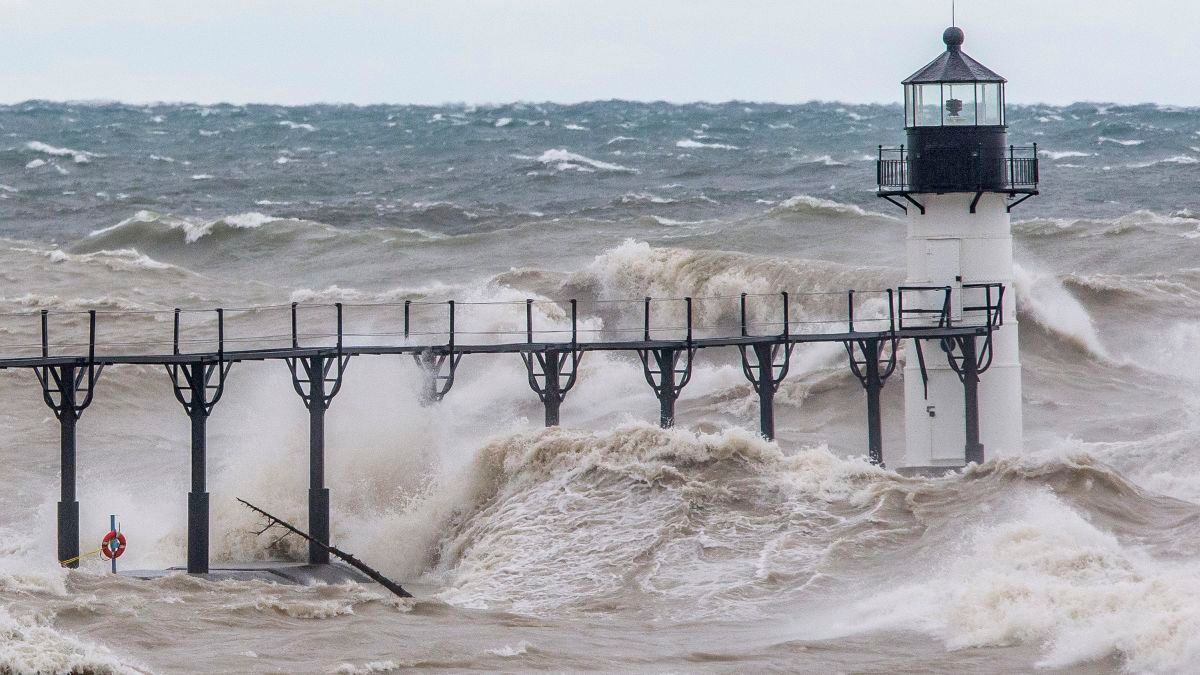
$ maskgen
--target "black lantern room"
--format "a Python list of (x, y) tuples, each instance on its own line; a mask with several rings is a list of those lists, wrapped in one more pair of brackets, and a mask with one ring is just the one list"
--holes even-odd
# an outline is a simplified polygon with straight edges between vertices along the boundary
[(906, 148), (880, 152), (880, 196), (916, 193), (978, 192), (1036, 193), (1036, 149), (1024, 147), (1017, 158), (1017, 149), (1006, 144), (1005, 79), (963, 52), (964, 32), (955, 26), (942, 33), (947, 51), (904, 81)]

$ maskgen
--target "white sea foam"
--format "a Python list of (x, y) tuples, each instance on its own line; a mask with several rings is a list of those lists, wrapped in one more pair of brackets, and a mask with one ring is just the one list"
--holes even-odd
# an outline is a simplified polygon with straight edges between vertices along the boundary
[(17, 188), (4, 184), (0, 184), (0, 191), (11, 193), (16, 193), (21, 192)]
[(103, 157), (103, 155), (85, 151), (75, 150), (63, 147), (57, 147), (38, 141), (31, 141), (26, 143), (25, 147), (30, 150), (53, 156), (71, 157), (74, 162), (78, 164), (88, 163), (92, 158)]
[(160, 161), (168, 163), (173, 163), (177, 160), (168, 156), (163, 156), (152, 154), (148, 157), (152, 160), (156, 161)]
[(638, 170), (616, 164), (595, 160), (579, 154), (573, 153), (565, 149), (553, 149), (545, 151), (537, 160), (546, 165), (551, 166), (560, 171), (567, 171), (571, 170), (585, 172), (592, 172), (598, 170), (604, 171), (638, 173)]
[(38, 168), (47, 164), (46, 160), (38, 158), (39, 159), (34, 159), (25, 164), (25, 169), (33, 169)]
[(588, 128), (578, 124), (570, 123), (564, 125), (564, 128), (569, 130), (584, 131), (588, 130)]
[(720, 143), (706, 143), (691, 139), (683, 139), (676, 142), (676, 147), (687, 149), (711, 149), (734, 150), (740, 150), (738, 146)]
[(1081, 158), (1094, 156), (1094, 154), (1090, 153), (1075, 151), (1062, 151), (1040, 150), (1039, 155), (1053, 161), (1070, 158)]
[(513, 119), (508, 117), (502, 117), (497, 119), (494, 123), (494, 127), (500, 128), (508, 126), (513, 122)]
[(1145, 140), (1124, 140), (1101, 136), (1096, 141), (1101, 144), (1105, 143), (1114, 144), (1127, 147), (1138, 146), (1144, 144)]
[(89, 643), (59, 631), (45, 620), (12, 616), (7, 608), (0, 607), (0, 632), (4, 636), (0, 644), (0, 671), (16, 673), (123, 673), (135, 674), (145, 672), (142, 668), (129, 665), (118, 658), (106, 647)]
[(170, 229), (182, 230), (185, 236), (185, 243), (193, 243), (210, 234), (217, 225), (222, 223), (230, 227), (241, 229), (254, 229), (272, 222), (292, 219), (282, 219), (256, 212), (241, 213), (210, 221), (197, 221), (166, 217), (152, 211), (142, 210), (114, 225), (92, 231), (88, 237), (95, 238), (139, 224), (158, 224)]
[(890, 215), (872, 211), (868, 211), (858, 206), (806, 195), (797, 195), (787, 199), (770, 210), (772, 212), (779, 213), (798, 210), (815, 211), (826, 211), (861, 217), (895, 219)]
[(1127, 164), (1127, 168), (1136, 169), (1140, 169), (1147, 168), (1164, 164), (1189, 165), (1200, 163), (1200, 159), (1186, 155), (1179, 155), (1168, 158), (1144, 162)]
[(926, 581), (879, 593), (858, 605), (845, 620), (831, 622), (831, 633), (855, 633), (885, 628), (926, 631), (943, 639), (950, 650), (1030, 643), (1043, 647), (1040, 668), (1067, 668), (1117, 655), (1129, 672), (1189, 672), (1200, 659), (1200, 584), (1195, 564), (1162, 562), (1094, 525), (1052, 493), (1039, 491), (1023, 499), (1011, 514), (992, 515), (970, 535), (960, 553), (946, 551)]
[(526, 654), (532, 646), (529, 642), (523, 640), (514, 645), (506, 645), (499, 648), (486, 650), (489, 654), (505, 657), (511, 657)]
[(203, 180), (208, 180), (213, 178), (214, 176), (210, 174), (205, 174), (195, 174), (191, 176), (192, 180), (200, 181)]
[(638, 139), (632, 137), (622, 136), (616, 136), (607, 141), (605, 145), (611, 145), (617, 143), (633, 141), (637, 141)]
[(318, 130), (314, 125), (307, 123), (297, 123), (290, 120), (282, 120), (277, 123), (277, 125), (286, 127), (291, 130), (301, 130), (311, 132)]
[(676, 203), (677, 200), (648, 193), (625, 193), (620, 199), (621, 204), (667, 204)]
[(820, 164), (826, 166), (846, 166), (846, 163), (835, 160), (829, 155), (820, 155), (818, 156), (806, 155), (801, 157), (799, 161), (806, 164)]
[(356, 665), (352, 663), (342, 663), (333, 671), (334, 675), (372, 675), (378, 673), (386, 673), (400, 670), (404, 667), (395, 661), (389, 660), (378, 660), (376, 661), (369, 661), (360, 665)]
[(662, 226), (689, 226), (698, 225), (703, 223), (706, 221), (689, 221), (672, 219), (656, 215), (652, 215), (649, 217)]

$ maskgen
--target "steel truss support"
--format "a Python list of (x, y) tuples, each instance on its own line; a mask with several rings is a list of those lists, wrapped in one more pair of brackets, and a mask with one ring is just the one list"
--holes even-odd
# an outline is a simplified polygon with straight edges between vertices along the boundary
[[(328, 564), (330, 560), (328, 546), (330, 542), (330, 491), (325, 486), (325, 413), (342, 386), (343, 378), (350, 357), (342, 353), (343, 324), (341, 303), (337, 303), (337, 349), (328, 354), (320, 354), (308, 357), (286, 359), (294, 388), (309, 412), (309, 459), (308, 530), (312, 537), (309, 541), (308, 560), (310, 564)], [(296, 311), (298, 304), (292, 303), (292, 347), (299, 348)]]
[[(644, 375), (647, 382), (653, 390), (660, 403), (660, 426), (665, 429), (673, 427), (675, 422), (675, 403), (681, 392), (691, 379), (696, 348), (692, 347), (693, 341), (693, 304), (691, 296), (684, 299), (686, 304), (686, 348), (673, 347), (646, 349), (639, 349), (638, 354), (642, 362)], [(643, 338), (646, 343), (651, 342), (651, 332), (650, 323), (652, 298), (646, 297), (644, 301), (644, 323)]]
[[(743, 372), (758, 394), (760, 403), (760, 433), (765, 439), (774, 440), (775, 433), (773, 398), (789, 369), (791, 356), (795, 344), (790, 341), (790, 321), (789, 294), (783, 291), (780, 295), (782, 302), (783, 330), (779, 337), (782, 341), (769, 340), (749, 345), (739, 345)], [(747, 293), (742, 293), (740, 301), (740, 332), (743, 337), (749, 337), (749, 324), (747, 314)]]
[[(60, 423), (60, 500), (57, 505), (57, 553), (59, 561), (67, 561), (66, 566), (77, 569), (79, 562), (79, 507), (76, 491), (76, 423), (92, 402), (94, 386), (104, 367), (95, 363), (96, 312), (89, 311), (89, 344), (87, 360), (82, 364), (34, 368), (42, 389), (43, 399)], [(41, 342), (43, 359), (49, 357), (48, 311), (44, 309), (41, 313)]]
[(529, 385), (545, 406), (545, 427), (558, 426), (560, 419), (559, 412), (561, 404), (567, 394), (576, 384), (579, 364), (582, 358), (582, 352), (578, 350), (549, 349), (543, 352), (527, 352), (521, 354), (527, 370)]
[[(223, 309), (217, 309), (218, 321), (218, 355), (216, 361), (203, 358), (191, 362), (166, 364), (166, 370), (172, 381), (175, 396), (191, 419), (191, 490), (188, 497), (187, 572), (191, 574), (206, 574), (209, 569), (209, 497), (206, 487), (206, 421), (222, 395), (231, 363), (224, 360)], [(179, 355), (179, 329), (180, 309), (175, 309), (173, 355)]]
[(979, 375), (990, 367), (992, 357), (989, 334), (983, 351), (977, 350), (976, 336), (969, 336), (943, 340), (942, 347), (946, 353), (951, 366), (958, 375), (964, 387), (965, 451), (965, 460), (968, 464), (973, 463), (982, 464), (985, 460), (984, 446), (980, 441), (980, 431), (978, 393)]
[(643, 371), (647, 382), (654, 391), (660, 403), (660, 426), (665, 429), (673, 427), (675, 423), (675, 403), (681, 392), (691, 379), (695, 349), (663, 348), (665, 349), (637, 350), (643, 365)]
[(863, 386), (867, 394), (868, 440), (868, 455), (872, 464), (883, 466), (883, 449), (880, 396), (883, 385), (896, 369), (897, 361), (896, 353), (898, 340), (894, 338), (870, 338), (858, 340), (848, 341), (844, 343), (850, 362), (850, 366), (853, 373)]
[[(575, 385), (582, 353), (578, 348), (577, 335), (577, 300), (570, 299), (571, 342), (558, 347), (550, 347), (540, 351), (525, 351), (520, 353), (527, 371), (529, 387), (537, 394), (545, 409), (545, 427), (559, 426), (559, 409), (566, 395)], [(526, 299), (527, 344), (533, 344), (534, 331), (533, 320), (533, 299)]]
[(765, 439), (774, 440), (775, 434), (773, 398), (790, 367), (790, 359), (794, 347), (793, 343), (764, 342), (740, 347), (743, 372), (754, 388), (759, 397), (760, 407), (760, 433)]
[[(891, 289), (887, 290), (889, 337), (852, 340), (843, 343), (848, 354), (851, 370), (867, 392), (868, 431), (868, 456), (872, 464), (883, 466), (883, 451), (880, 395), (883, 385), (896, 369), (898, 340), (896, 336), (896, 297)], [(848, 291), (848, 333), (855, 334), (855, 291)], [(922, 374), (926, 373), (922, 361)]]
[(457, 368), (462, 357), (462, 353), (447, 353), (437, 354), (430, 350), (424, 350), (412, 355), (415, 362), (421, 370), (423, 377), (422, 389), (420, 399), (423, 405), (439, 402), (447, 395), (454, 383)]
[[(455, 352), (455, 301), (448, 301), (449, 336), (444, 351), (435, 351), (431, 348), (412, 354), (414, 361), (422, 372), (423, 378), (420, 400), (423, 406), (442, 401), (454, 385), (456, 373), (462, 354)], [(404, 312), (405, 338), (409, 336), (409, 319), (410, 303), (406, 301)]]

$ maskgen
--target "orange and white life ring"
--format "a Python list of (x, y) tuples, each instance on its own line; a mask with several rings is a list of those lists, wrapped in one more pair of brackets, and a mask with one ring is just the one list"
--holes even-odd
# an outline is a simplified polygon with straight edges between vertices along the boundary
[(114, 531), (110, 531), (103, 537), (101, 548), (101, 554), (107, 559), (114, 559), (120, 557), (126, 549), (126, 540), (122, 533)]

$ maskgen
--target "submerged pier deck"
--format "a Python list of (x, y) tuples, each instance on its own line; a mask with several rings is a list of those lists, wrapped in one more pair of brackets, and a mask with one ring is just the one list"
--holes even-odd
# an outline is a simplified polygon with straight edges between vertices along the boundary
[[(464, 355), (519, 354), (526, 368), (528, 385), (544, 406), (546, 427), (559, 424), (561, 403), (578, 381), (580, 360), (589, 352), (630, 352), (639, 356), (645, 379), (659, 400), (661, 426), (674, 425), (676, 400), (690, 380), (698, 353), (717, 348), (737, 348), (744, 373), (759, 398), (759, 432), (768, 439), (775, 437), (773, 397), (787, 375), (795, 347), (806, 343), (840, 343), (845, 347), (849, 367), (866, 391), (868, 455), (873, 463), (883, 463), (880, 391), (895, 370), (899, 342), (911, 339), (923, 374), (927, 358), (946, 358), (963, 381), (967, 461), (984, 461), (979, 439), (978, 381), (991, 362), (991, 334), (1002, 327), (1005, 289), (1001, 284), (964, 284), (960, 287), (908, 286), (882, 290), (618, 300), (516, 300), (509, 302), (428, 302), (300, 304), (202, 310), (122, 311), (41, 311), (0, 315), (10, 333), (28, 332), (29, 342), (0, 346), (0, 369), (33, 369), (41, 385), (43, 398), (60, 422), (61, 494), (58, 506), (58, 560), (74, 559), (79, 553), (79, 506), (76, 497), (76, 424), (93, 399), (103, 369), (123, 365), (162, 365), (191, 424), (191, 489), (188, 495), (187, 572), (209, 572), (209, 508), (206, 484), (206, 421), (221, 396), (234, 363), (278, 360), (289, 366), (293, 387), (310, 413), (308, 530), (318, 541), (329, 542), (329, 492), (324, 479), (324, 414), (341, 387), (351, 358), (405, 356), (413, 359), (423, 376), (422, 400), (434, 404), (450, 392)], [(310, 544), (309, 564), (329, 564), (328, 552)]]

